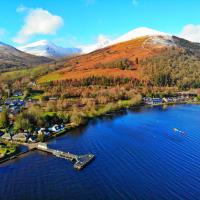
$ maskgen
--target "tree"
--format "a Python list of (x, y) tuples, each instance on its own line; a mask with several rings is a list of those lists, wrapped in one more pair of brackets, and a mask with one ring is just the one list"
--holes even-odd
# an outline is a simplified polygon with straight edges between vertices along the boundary
[(139, 61), (138, 57), (136, 57), (135, 62), (138, 66), (139, 63)]
[(18, 115), (15, 121), (14, 125), (14, 129), (15, 131), (24, 130), (28, 130), (32, 129), (32, 125), (29, 120), (30, 119), (25, 118), (23, 114), (19, 114), (21, 115)]
[(30, 112), (25, 110), (26, 111), (24, 111), (18, 115), (16, 117), (14, 125), (14, 129), (15, 131), (24, 130), (32, 131), (37, 125), (37, 120), (39, 119), (36, 115), (36, 114)]
[(6, 128), (9, 124), (9, 119), (7, 110), (5, 110), (1, 113), (0, 114), (0, 128)]
[(39, 135), (38, 133), (37, 140), (40, 142), (45, 142), (45, 138), (44, 133), (40, 133)]
[(83, 116), (77, 113), (73, 113), (70, 118), (70, 122), (75, 124), (76, 125), (80, 125), (85, 123), (85, 120)]
[(156, 75), (155, 76), (154, 80), (156, 84), (156, 85), (161, 86), (170, 86), (172, 83), (172, 79), (170, 74), (168, 73), (161, 73), (163, 72), (159, 73)]

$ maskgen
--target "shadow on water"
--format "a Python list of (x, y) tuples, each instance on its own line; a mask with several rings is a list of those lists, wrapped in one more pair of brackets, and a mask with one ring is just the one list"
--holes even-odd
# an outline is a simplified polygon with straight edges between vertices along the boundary
[(78, 127), (73, 129), (74, 130), (71, 130), (65, 134), (63, 136), (67, 134), (69, 134), (74, 137), (78, 137), (86, 132), (91, 125), (95, 126), (96, 125), (99, 123), (106, 121), (113, 121), (113, 120), (121, 117), (126, 115), (128, 112), (128, 110), (120, 110), (112, 113), (106, 114), (102, 116), (97, 117), (89, 120), (85, 125), (82, 125)]
[(154, 106), (156, 107), (148, 106), (136, 106), (125, 109), (122, 109), (108, 113), (98, 117), (92, 118), (94, 119), (89, 119), (87, 123), (71, 130), (66, 132), (64, 135), (63, 135), (59, 137), (63, 137), (67, 134), (69, 134), (74, 137), (78, 137), (82, 135), (87, 131), (90, 126), (91, 125), (95, 126), (96, 125), (99, 123), (107, 121), (107, 122), (112, 121), (127, 115), (129, 113), (133, 114), (135, 113), (139, 114), (140, 113), (147, 112), (156, 111), (154, 110), (161, 111), (165, 111), (167, 110), (169, 106), (165, 105), (161, 106)]
[(97, 118), (96, 118), (99, 122), (99, 119), (110, 121), (112, 121), (114, 119), (120, 118), (122, 116), (126, 115), (128, 111), (127, 109), (124, 109), (120, 110), (110, 113), (104, 115)]
[(143, 105), (145, 106), (132, 107), (128, 109), (127, 110), (127, 111), (133, 113), (131, 114), (138, 113), (136, 114), (145, 112), (158, 111), (167, 111), (168, 109), (169, 108), (173, 106), (174, 105), (161, 105), (155, 106)]

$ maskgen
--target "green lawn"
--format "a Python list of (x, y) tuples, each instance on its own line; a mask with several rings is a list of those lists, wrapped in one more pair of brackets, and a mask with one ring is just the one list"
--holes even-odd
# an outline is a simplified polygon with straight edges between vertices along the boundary
[(8, 156), (11, 154), (15, 153), (17, 151), (17, 147), (19, 147), (15, 144), (9, 143), (5, 143), (5, 146), (1, 148), (0, 149), (0, 154), (4, 154)]
[(29, 97), (34, 100), (40, 100), (43, 94), (39, 93), (32, 93)]
[(52, 72), (54, 73), (50, 73), (46, 75), (40, 77), (37, 81), (37, 83), (40, 83), (38, 84), (52, 81), (59, 80), (62, 76), (62, 75), (56, 72)]
[(16, 96), (18, 97), (13, 96), (13, 97), (10, 98), (13, 99), (17, 99), (24, 100), (24, 96)]
[(45, 112), (44, 111), (43, 116), (48, 116), (46, 115), (52, 116), (56, 114), (58, 112)]
[(6, 154), (7, 150), (7, 148), (0, 148), (0, 154)]

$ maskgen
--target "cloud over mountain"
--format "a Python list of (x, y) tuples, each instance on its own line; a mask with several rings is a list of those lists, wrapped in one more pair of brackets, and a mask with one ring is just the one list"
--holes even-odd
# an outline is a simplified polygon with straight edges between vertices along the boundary
[(200, 25), (189, 24), (185, 26), (184, 26), (179, 36), (185, 39), (189, 40), (193, 42), (200, 42)]
[(52, 34), (56, 34), (57, 31), (64, 23), (63, 19), (59, 16), (53, 14), (48, 11), (41, 8), (36, 8), (38, 9), (30, 9), (28, 12), (28, 14), (25, 19), (25, 22), (22, 28), (18, 33), (14, 40), (16, 43), (24, 43), (28, 41), (32, 36), (41, 34), (44, 35)]

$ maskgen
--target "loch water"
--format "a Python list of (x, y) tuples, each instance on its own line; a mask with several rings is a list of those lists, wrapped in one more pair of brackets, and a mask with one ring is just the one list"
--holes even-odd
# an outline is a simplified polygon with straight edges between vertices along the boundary
[[(48, 145), (52, 148), (78, 154), (93, 153), (97, 158), (81, 171), (76, 171), (71, 162), (37, 151), (31, 152), (20, 158), (5, 163), (0, 165), (0, 200), (90, 200), (149, 200), (162, 199), (171, 200), (176, 199), (191, 200), (200, 199), (200, 106), (196, 105), (177, 105), (175, 106), (132, 109), (89, 121), (87, 126), (73, 130), (60, 137), (50, 141)], [(174, 131), (175, 128), (182, 132)]]

